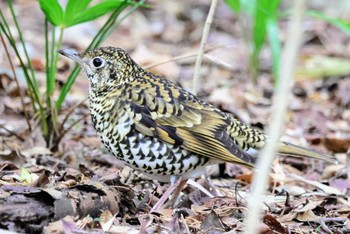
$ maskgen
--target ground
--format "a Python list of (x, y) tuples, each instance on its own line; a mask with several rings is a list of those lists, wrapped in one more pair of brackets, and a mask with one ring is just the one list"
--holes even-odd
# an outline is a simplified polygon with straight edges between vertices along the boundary
[[(251, 186), (252, 170), (236, 165), (224, 164), (208, 168), (207, 175), (195, 180), (213, 194), (213, 198), (200, 191), (197, 185), (187, 184), (175, 208), (163, 209), (151, 214), (150, 209), (168, 186), (148, 178), (129, 168), (108, 153), (102, 146), (91, 124), (87, 100), (88, 80), (81, 73), (66, 100), (59, 121), (63, 119), (73, 106), (73, 111), (63, 127), (67, 128), (77, 120), (82, 119), (64, 137), (55, 151), (48, 149), (42, 138), (39, 125), (29, 132), (19, 96), (20, 92), (25, 93), (26, 87), (24, 76), (20, 72), (19, 63), (11, 50), (19, 81), (20, 91), (17, 87), (1, 44), (0, 80), (0, 229), (16, 232), (39, 233), (101, 233), (106, 230), (112, 233), (204, 233), (243, 232), (244, 226), (243, 221)], [(349, 169), (346, 151), (350, 146), (350, 88), (349, 69), (350, 39), (341, 31), (323, 21), (305, 17), (303, 23), (305, 31), (294, 83), (288, 107), (282, 139), (291, 143), (333, 155), (338, 159), (339, 164), (334, 165), (315, 160), (287, 157), (276, 158), (264, 202), (264, 214), (259, 228), (261, 233), (350, 233)], [(271, 57), (268, 47), (263, 49), (258, 76), (254, 81), (248, 68), (249, 52), (246, 22), (233, 13), (222, 0), (218, 5), (206, 48), (214, 48), (204, 56), (198, 96), (245, 122), (266, 131), (269, 123), (274, 88)], [(122, 24), (102, 45), (125, 48), (139, 64), (153, 72), (164, 76), (187, 89), (191, 89), (194, 64), (210, 2), (202, 1), (150, 1), (154, 8), (138, 10)], [(29, 55), (39, 75), (38, 79), (44, 91), (44, 18), (35, 0), (22, 0), (14, 2), (29, 50)], [(70, 29), (64, 34), (63, 47), (84, 50), (97, 30), (107, 18), (102, 18), (92, 23), (87, 23)], [(74, 64), (60, 56), (57, 89), (62, 86)], [(331, 14), (337, 13), (346, 15), (346, 9), (329, 9), (324, 6), (315, 6), (310, 3), (309, 8), (317, 8)], [(289, 22), (286, 18), (280, 22), (282, 41)], [(26, 107), (30, 109), (29, 97), (25, 97)], [(1, 9), (6, 9), (6, 3), (0, 2)], [(183, 55), (193, 55), (180, 59), (173, 59)]]

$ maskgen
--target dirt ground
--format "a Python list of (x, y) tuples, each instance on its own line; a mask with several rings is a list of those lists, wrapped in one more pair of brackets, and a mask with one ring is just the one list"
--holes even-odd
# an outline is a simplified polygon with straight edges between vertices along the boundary
[[(16, 68), (20, 89), (16, 86), (2, 43), (0, 52), (0, 230), (31, 233), (140, 233), (202, 233), (236, 233), (244, 230), (243, 222), (250, 190), (253, 171), (237, 165), (223, 164), (208, 168), (206, 175), (195, 180), (213, 194), (213, 199), (191, 184), (186, 186), (175, 208), (164, 209), (151, 214), (149, 210), (169, 185), (152, 180), (127, 167), (104, 149), (91, 124), (87, 99), (88, 81), (83, 72), (79, 75), (63, 106), (59, 121), (63, 120), (71, 108), (75, 108), (63, 127), (67, 128), (78, 119), (82, 120), (65, 135), (55, 152), (47, 148), (41, 136), (40, 126), (31, 119), (35, 128), (29, 132), (20, 100), (19, 92), (26, 93), (26, 82), (14, 53), (10, 51)], [(346, 153), (350, 146), (350, 38), (341, 31), (323, 21), (305, 17), (303, 23), (305, 30), (296, 73), (296, 78), (289, 101), (283, 140), (318, 151), (334, 155), (339, 161), (338, 166), (315, 160), (289, 157), (280, 157), (276, 159), (264, 203), (264, 214), (260, 226), (260, 233), (350, 233), (350, 194), (349, 161)], [(248, 69), (249, 59), (249, 47), (247, 29), (249, 22), (234, 14), (224, 1), (220, 1), (216, 12), (206, 48), (215, 48), (204, 55), (198, 96), (247, 123), (266, 131), (271, 115), (271, 107), (274, 90), (273, 86), (271, 53), (268, 47), (263, 49), (257, 80), (253, 80)], [(187, 89), (191, 89), (194, 66), (210, 1), (166, 1), (148, 1), (153, 7), (149, 9), (139, 9), (120, 25), (102, 45), (120, 47), (128, 51), (134, 60), (151, 71), (164, 76)], [(33, 0), (19, 0), (14, 2), (20, 24), (23, 30), (30, 57), (38, 74), (38, 80), (44, 93), (45, 86), (44, 19), (37, 2)], [(84, 51), (107, 17), (103, 17), (95, 21), (70, 28), (64, 34), (63, 47)], [(60, 56), (58, 65), (57, 90), (63, 85), (74, 63)], [(350, 8), (330, 8), (310, 2), (308, 7), (349, 19)], [(287, 17), (280, 22), (281, 36), (283, 42), (289, 21)], [(0, 9), (7, 9), (7, 2), (0, 1)], [(30, 98), (25, 96), (25, 104), (30, 111)], [(191, 55), (186, 58), (173, 59), (183, 55)], [(4, 10), (5, 16), (9, 17), (9, 10)]]

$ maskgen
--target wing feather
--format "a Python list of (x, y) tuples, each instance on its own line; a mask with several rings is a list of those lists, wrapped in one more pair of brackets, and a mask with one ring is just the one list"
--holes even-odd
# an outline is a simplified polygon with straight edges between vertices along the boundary
[[(185, 149), (197, 154), (222, 161), (231, 162), (245, 165), (250, 167), (254, 164), (255, 159), (244, 151), (236, 144), (234, 139), (227, 133), (227, 129), (230, 123), (230, 118), (210, 105), (201, 101), (191, 94), (174, 85), (168, 85), (158, 84), (159, 90), (150, 92), (145, 86), (143, 91), (138, 90), (138, 95), (132, 94), (133, 103), (131, 107), (136, 113), (141, 114), (141, 119), (135, 119), (136, 130), (144, 134), (148, 135), (152, 132), (154, 136), (168, 143), (178, 145)], [(163, 93), (165, 97), (172, 97), (177, 99), (163, 99), (158, 95)], [(139, 95), (145, 95), (140, 98)]]

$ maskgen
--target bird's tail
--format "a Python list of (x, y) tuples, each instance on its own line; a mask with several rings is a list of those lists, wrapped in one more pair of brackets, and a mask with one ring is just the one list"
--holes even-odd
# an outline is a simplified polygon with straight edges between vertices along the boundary
[(319, 159), (327, 162), (336, 164), (339, 162), (333, 156), (317, 152), (298, 146), (289, 143), (283, 142), (281, 142), (279, 146), (278, 151), (281, 154), (290, 155), (300, 157), (306, 157)]

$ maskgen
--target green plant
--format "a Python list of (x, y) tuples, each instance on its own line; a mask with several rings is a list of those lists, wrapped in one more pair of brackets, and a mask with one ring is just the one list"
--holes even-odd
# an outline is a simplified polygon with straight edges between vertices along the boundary
[[(251, 31), (249, 32), (248, 40), (251, 48), (250, 55), (250, 69), (254, 78), (256, 78), (259, 65), (259, 59), (261, 50), (267, 40), (268, 40), (271, 51), (273, 63), (273, 73), (275, 80), (275, 86), (279, 87), (279, 79), (278, 81), (280, 67), (281, 53), (281, 43), (279, 37), (279, 33), (278, 22), (282, 16), (288, 16), (289, 12), (280, 12), (279, 10), (280, 0), (226, 0), (227, 5), (236, 13), (239, 14), (244, 13), (252, 23)], [(325, 21), (334, 26), (348, 35), (350, 35), (350, 24), (348, 21), (338, 18), (330, 17), (319, 11), (313, 11), (309, 10), (304, 13), (308, 16)]]
[[(57, 101), (55, 101), (54, 93), (56, 80), (58, 55), (57, 51), (62, 45), (62, 41), (64, 30), (68, 27), (93, 20), (108, 13), (111, 13), (108, 19), (93, 39), (90, 45), (87, 49), (93, 49), (100, 45), (122, 21), (136, 10), (140, 6), (144, 6), (145, 0), (137, 2), (130, 0), (104, 0), (97, 4), (89, 6), (92, 0), (68, 0), (67, 4), (64, 11), (58, 0), (37, 0), (46, 18), (45, 25), (46, 87), (46, 91), (44, 96), (40, 93), (36, 75), (27, 52), (26, 45), (22, 32), (17, 20), (12, 2), (12, 0), (8, 0), (8, 4), (16, 29), (21, 44), (24, 50), (25, 59), (21, 56), (18, 50), (15, 39), (7, 21), (3, 13), (3, 9), (0, 9), (0, 33), (4, 34), (19, 60), (21, 68), (25, 76), (29, 95), (34, 113), (33, 118), (39, 118), (41, 124), (42, 134), (49, 148), (55, 150), (60, 140), (67, 131), (63, 130), (63, 125), (67, 118), (59, 125), (57, 118), (63, 103), (80, 70), (78, 66), (74, 68), (59, 93)], [(121, 19), (117, 19), (120, 15), (128, 6), (132, 6)], [(56, 41), (56, 34), (57, 30), (59, 35)]]
[(278, 7), (280, 3), (280, 0), (226, 0), (226, 2), (235, 13), (245, 13), (252, 21), (252, 30), (250, 38), (251, 42), (250, 61), (250, 69), (254, 78), (256, 78), (257, 74), (257, 70), (259, 66), (259, 59), (261, 50), (267, 38), (269, 42), (273, 60), (273, 72), (275, 79), (277, 85), (278, 85), (278, 81), (280, 65), (281, 49), (281, 45), (279, 37), (278, 20)]
[(306, 14), (308, 16), (315, 17), (313, 18), (320, 19), (331, 24), (339, 29), (349, 36), (350, 36), (350, 22), (347, 21), (342, 19), (331, 17), (328, 16), (320, 12), (316, 11), (307, 11)]

